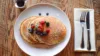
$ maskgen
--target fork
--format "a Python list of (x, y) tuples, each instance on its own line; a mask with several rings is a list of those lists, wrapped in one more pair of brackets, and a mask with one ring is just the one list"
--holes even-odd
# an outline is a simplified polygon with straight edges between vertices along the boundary
[(82, 27), (82, 37), (81, 44), (81, 48), (84, 48), (85, 47), (84, 40), (84, 28), (86, 15), (86, 12), (82, 12), (81, 15), (80, 19), (80, 23)]

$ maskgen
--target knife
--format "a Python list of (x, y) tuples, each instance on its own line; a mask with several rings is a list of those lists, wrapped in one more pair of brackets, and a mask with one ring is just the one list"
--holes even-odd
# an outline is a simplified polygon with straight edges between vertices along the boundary
[(90, 50), (91, 50), (91, 46), (90, 39), (90, 14), (91, 13), (87, 12), (86, 20), (87, 32), (88, 41), (87, 45), (87, 49)]

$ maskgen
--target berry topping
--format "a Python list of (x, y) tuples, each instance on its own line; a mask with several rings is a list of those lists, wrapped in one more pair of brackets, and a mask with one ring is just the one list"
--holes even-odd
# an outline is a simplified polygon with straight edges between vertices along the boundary
[(48, 22), (46, 22), (46, 26), (49, 27), (50, 23)]
[(45, 24), (45, 21), (40, 21), (40, 24), (43, 25)]
[(31, 24), (31, 28), (34, 29), (35, 27), (35, 25), (33, 24)]
[(39, 25), (38, 28), (43, 30), (44, 29), (42, 25)]
[(42, 36), (46, 36), (47, 34), (47, 32), (41, 32), (38, 30), (37, 30), (34, 32), (38, 35)]
[(48, 29), (47, 28), (46, 33), (49, 33), (51, 31)]
[(47, 27), (51, 26), (50, 25), (50, 23), (45, 21), (41, 21), (35, 25), (33, 24), (31, 24), (31, 28), (27, 30), (29, 30), (29, 34), (30, 32), (31, 34), (34, 33), (41, 36), (45, 36), (49, 34), (50, 30), (50, 29), (44, 27), (44, 25)]
[(42, 36), (46, 36), (47, 34), (47, 32), (43, 32), (42, 35)]
[(34, 32), (39, 35), (41, 34), (41, 32), (37, 30)]
[(41, 32), (43, 32), (43, 29), (39, 28), (37, 30)]
[(43, 33), (41, 33), (40, 36), (43, 36)]
[(41, 16), (41, 13), (39, 13), (39, 16)]
[(46, 13), (47, 17), (49, 14), (50, 13)]
[(27, 30), (30, 31), (28, 32), (32, 34), (33, 33), (33, 29), (31, 28)]

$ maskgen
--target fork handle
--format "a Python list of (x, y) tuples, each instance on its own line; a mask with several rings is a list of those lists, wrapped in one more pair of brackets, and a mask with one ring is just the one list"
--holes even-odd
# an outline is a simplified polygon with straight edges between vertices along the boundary
[(84, 48), (84, 27), (82, 27), (82, 37), (81, 44), (81, 48)]

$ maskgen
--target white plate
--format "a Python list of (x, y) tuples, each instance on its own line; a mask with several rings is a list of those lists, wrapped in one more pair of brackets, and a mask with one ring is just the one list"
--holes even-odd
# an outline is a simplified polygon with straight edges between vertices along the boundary
[[(26, 53), (33, 56), (51, 56), (55, 55), (63, 50), (68, 43), (70, 38), (71, 32), (71, 27), (70, 22), (68, 18), (65, 13), (58, 8), (52, 5), (48, 4), (37, 4), (25, 10), (21, 13), (17, 19), (15, 24), (14, 27), (14, 35), (17, 43), (20, 48)], [(36, 48), (31, 46), (25, 42), (24, 41), (21, 36), (20, 34), (20, 30), (19, 32), (21, 22), (25, 19), (32, 16), (38, 16), (39, 12), (40, 14), (41, 12), (42, 16), (46, 16), (46, 13), (49, 13), (49, 16), (51, 16), (55, 17), (60, 20), (62, 21), (62, 24), (63, 22), (67, 29), (66, 37), (63, 42), (62, 42), (56, 46), (52, 48), (48, 49), (44, 49)], [(60, 27), (59, 24), (58, 26)]]

